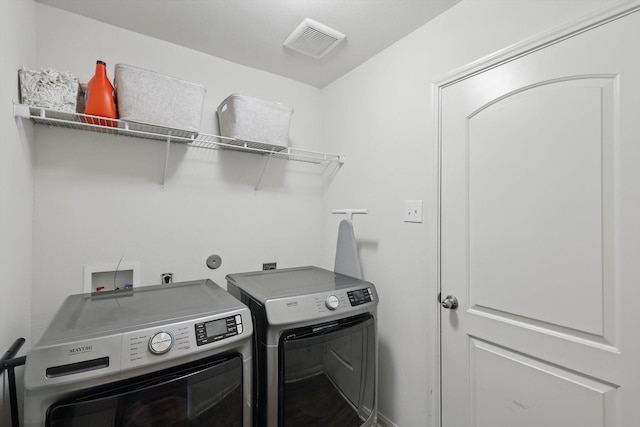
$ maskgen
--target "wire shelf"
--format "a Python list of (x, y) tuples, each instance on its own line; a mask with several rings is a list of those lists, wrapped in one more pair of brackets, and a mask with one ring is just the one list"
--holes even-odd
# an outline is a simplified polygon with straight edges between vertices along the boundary
[(108, 134), (128, 136), (149, 139), (182, 143), (187, 143), (195, 139), (197, 133), (181, 130), (168, 128), (142, 123), (130, 122), (102, 117), (66, 112), (19, 104), (14, 104), (14, 116), (30, 119), (37, 124)]
[(226, 149), (252, 153), (266, 155), (274, 158), (311, 163), (315, 164), (336, 163), (344, 163), (344, 156), (323, 153), (297, 149), (285, 146), (273, 145), (256, 142), (205, 134), (199, 134), (193, 141), (189, 142), (188, 146), (207, 149)]
[(316, 164), (337, 163), (344, 164), (344, 156), (332, 154), (328, 154), (253, 141), (248, 141), (214, 135), (199, 133), (142, 123), (126, 121), (82, 114), (66, 112), (14, 103), (14, 116), (30, 119), (37, 124), (109, 134), (127, 136), (162, 141), (172, 143), (182, 143), (194, 148), (211, 149), (227, 149), (269, 156), (282, 159)]

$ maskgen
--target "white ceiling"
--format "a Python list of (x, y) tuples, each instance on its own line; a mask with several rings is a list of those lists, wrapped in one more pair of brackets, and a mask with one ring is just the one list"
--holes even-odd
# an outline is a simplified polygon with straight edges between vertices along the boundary
[[(461, 0), (36, 0), (42, 3), (199, 51), (237, 63), (270, 72), (322, 88), (459, 2)], [(305, 18), (312, 18), (347, 35), (347, 39), (322, 58), (313, 58), (285, 48), (281, 45), (289, 35)]]

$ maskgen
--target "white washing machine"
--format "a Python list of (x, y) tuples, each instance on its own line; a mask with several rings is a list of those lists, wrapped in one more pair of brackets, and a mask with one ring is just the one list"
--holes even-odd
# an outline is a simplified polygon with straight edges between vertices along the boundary
[(256, 427), (350, 427), (375, 426), (377, 422), (377, 310), (378, 298), (375, 287), (372, 283), (311, 266), (296, 268), (233, 274), (227, 276), (227, 291), (250, 307), (254, 320), (254, 367), (254, 418)]
[(71, 295), (66, 299), (41, 339), (27, 354), (25, 370), (25, 408), (24, 425), (28, 427), (83, 426), (167, 426), (171, 425), (229, 427), (248, 427), (252, 425), (252, 323), (249, 309), (210, 280), (197, 281), (153, 286), (107, 293)]

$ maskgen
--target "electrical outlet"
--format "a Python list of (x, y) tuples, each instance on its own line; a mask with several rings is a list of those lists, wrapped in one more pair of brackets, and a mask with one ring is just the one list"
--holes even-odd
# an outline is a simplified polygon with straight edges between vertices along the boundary
[(421, 223), (423, 222), (423, 200), (405, 200), (404, 222)]
[(276, 268), (277, 263), (275, 262), (271, 262), (269, 263), (263, 263), (263, 270), (275, 270)]
[(161, 284), (168, 284), (173, 283), (173, 273), (165, 273), (161, 274)]

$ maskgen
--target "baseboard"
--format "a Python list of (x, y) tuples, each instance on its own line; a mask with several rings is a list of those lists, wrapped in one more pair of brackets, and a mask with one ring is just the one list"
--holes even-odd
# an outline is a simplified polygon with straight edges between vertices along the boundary
[(377, 417), (378, 427), (398, 427), (397, 425), (392, 422), (386, 417), (378, 412)]

